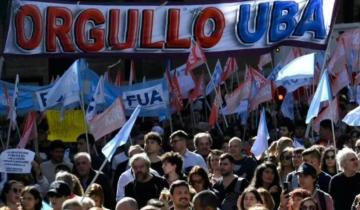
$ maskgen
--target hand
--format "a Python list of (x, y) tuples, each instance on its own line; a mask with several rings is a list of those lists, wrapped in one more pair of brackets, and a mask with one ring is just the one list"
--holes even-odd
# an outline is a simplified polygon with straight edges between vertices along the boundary
[(284, 194), (286, 193), (281, 193), (280, 200), (280, 209), (282, 210), (286, 210), (289, 202), (289, 195), (288, 193)]
[(269, 192), (271, 193), (275, 193), (279, 192), (279, 190), (278, 186), (274, 185), (275, 186), (270, 187)]
[(35, 173), (37, 179), (41, 179), (42, 175), (41, 169), (39, 164), (35, 161), (32, 161), (32, 167)]

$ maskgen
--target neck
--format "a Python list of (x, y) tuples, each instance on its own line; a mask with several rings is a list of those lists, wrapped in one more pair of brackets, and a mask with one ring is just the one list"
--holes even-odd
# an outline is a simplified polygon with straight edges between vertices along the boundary
[(231, 175), (223, 176), (223, 180), (224, 182), (228, 182), (232, 180), (236, 177), (234, 174), (229, 174)]
[(355, 175), (356, 173), (356, 171), (344, 171), (344, 175), (347, 177), (351, 177)]
[(270, 184), (263, 182), (263, 184), (262, 184), (265, 189), (269, 189), (270, 188)]
[(220, 170), (213, 170), (213, 173), (214, 177), (221, 177), (221, 173)]
[(327, 170), (328, 168), (328, 172), (333, 173), (337, 172), (336, 171), (336, 167), (328, 167)]
[(160, 159), (157, 154), (158, 153), (150, 153), (152, 154), (148, 154), (148, 156), (151, 162), (158, 162)]
[(169, 182), (170, 183), (171, 183), (176, 180), (179, 179), (179, 175), (175, 172), (171, 172), (170, 174), (169, 172), (167, 179)]
[(305, 188), (305, 189), (312, 193), (314, 192), (315, 188), (314, 186), (309, 186), (311, 187)]
[(139, 182), (144, 183), (149, 181), (153, 176), (151, 174), (147, 174), (147, 178), (146, 176), (145, 178), (141, 180), (136, 180)]
[(185, 148), (179, 151), (179, 152), (181, 156), (184, 156), (185, 152), (186, 154), (187, 149)]

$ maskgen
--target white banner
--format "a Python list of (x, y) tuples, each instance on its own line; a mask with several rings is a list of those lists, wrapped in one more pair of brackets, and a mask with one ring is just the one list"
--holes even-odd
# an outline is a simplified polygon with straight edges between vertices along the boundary
[(31, 163), (34, 159), (35, 153), (29, 150), (23, 149), (9, 149), (4, 151), (3, 151), (0, 156), (0, 172), (9, 173), (19, 174), (30, 173), (31, 171), (31, 167), (32, 167)]
[(11, 5), (5, 50), (5, 54), (21, 54), (25, 55), (40, 54), (46, 55), (88, 53), (114, 53), (121, 54), (132, 53), (136, 54), (149, 53), (166, 53), (166, 55), (174, 53), (189, 53), (192, 39), (196, 40), (206, 52), (242, 51), (255, 50), (263, 48), (270, 48), (280, 44), (285, 45), (290, 45), (302, 43), (302, 46), (325, 49), (326, 44), (334, 18), (335, 0), (296, 0), (292, 1), (274, 0), (243, 1), (227, 3), (176, 5), (134, 5), (75, 3), (65, 2), (67, 3), (38, 1), (14, 0)]

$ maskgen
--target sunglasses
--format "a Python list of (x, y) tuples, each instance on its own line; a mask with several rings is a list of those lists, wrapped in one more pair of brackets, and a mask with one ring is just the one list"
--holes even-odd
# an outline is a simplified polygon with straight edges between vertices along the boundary
[(17, 188), (12, 188), (11, 191), (15, 193), (21, 193), (21, 189)]
[(301, 210), (316, 210), (316, 206), (315, 205), (311, 205), (307, 206), (305, 205), (301, 207)]
[(335, 159), (335, 156), (333, 155), (329, 156), (326, 156), (325, 159)]

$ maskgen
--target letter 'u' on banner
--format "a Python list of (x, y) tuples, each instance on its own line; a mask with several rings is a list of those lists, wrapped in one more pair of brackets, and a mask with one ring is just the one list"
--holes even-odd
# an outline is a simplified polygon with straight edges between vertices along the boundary
[(60, 111), (52, 110), (48, 110), (46, 113), (47, 118), (48, 122), (49, 128), (48, 140), (52, 141), (55, 140), (61, 140), (64, 142), (76, 142), (77, 137), (81, 134), (86, 132), (86, 129), (83, 114), (81, 110), (69, 110), (65, 112), (65, 115), (63, 120), (60, 119)]

